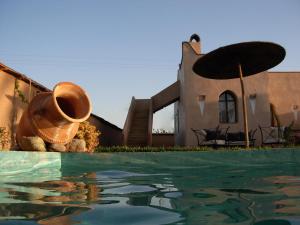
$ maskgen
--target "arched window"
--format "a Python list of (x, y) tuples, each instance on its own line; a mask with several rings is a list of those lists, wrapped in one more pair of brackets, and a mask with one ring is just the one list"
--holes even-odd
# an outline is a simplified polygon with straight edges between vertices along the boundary
[(235, 123), (237, 122), (236, 98), (234, 94), (230, 91), (224, 91), (219, 97), (219, 122), (222, 123)]

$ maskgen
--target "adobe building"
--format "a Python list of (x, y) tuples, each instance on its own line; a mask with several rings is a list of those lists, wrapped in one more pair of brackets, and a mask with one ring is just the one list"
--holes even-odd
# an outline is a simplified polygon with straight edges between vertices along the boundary
[[(223, 80), (213, 80), (199, 76), (193, 72), (192, 68), (195, 62), (202, 56), (200, 37), (194, 33), (189, 40), (182, 43), (182, 56), (177, 75), (177, 81), (148, 99), (132, 99), (123, 130), (92, 113), (89, 121), (101, 131), (100, 142), (101, 146), (115, 146), (119, 145), (138, 146), (197, 146), (197, 139), (192, 129), (206, 129), (220, 127), (230, 127), (230, 132), (243, 131), (243, 124), (241, 91), (239, 79)], [(260, 126), (271, 126), (274, 114), (270, 107), (272, 103), (282, 126), (288, 126), (293, 122), (293, 129), (300, 129), (299, 113), (300, 105), (300, 72), (270, 72), (266, 71), (261, 73), (245, 78), (245, 84), (249, 129), (255, 130)], [(49, 89), (18, 72), (0, 63), (0, 84), (2, 93), (0, 97), (1, 106), (0, 115), (0, 128), (6, 128), (11, 135), (10, 149), (15, 147), (15, 132), (21, 116), (29, 101), (40, 92), (49, 91)], [(174, 102), (174, 134), (152, 134), (153, 114)], [(261, 145), (260, 134), (256, 131), (256, 145)]]
[[(174, 136), (169, 135), (169, 138), (160, 137), (160, 145), (170, 145), (173, 137), (173, 145), (184, 146), (197, 146), (197, 139), (192, 129), (208, 129), (218, 127), (230, 127), (230, 132), (243, 131), (243, 120), (240, 79), (220, 80), (208, 79), (195, 74), (192, 69), (194, 64), (200, 57), (204, 55), (201, 51), (201, 44), (199, 36), (194, 33), (189, 40), (182, 43), (182, 57), (177, 76), (177, 81), (159, 93), (148, 99), (136, 99), (133, 97), (123, 131), (125, 145), (156, 145), (157, 137), (152, 134), (152, 123), (153, 113), (175, 102), (174, 111)], [(258, 126), (271, 126), (274, 114), (270, 106), (272, 103), (282, 126), (287, 126), (294, 122), (293, 128), (300, 129), (300, 119), (299, 115), (300, 105), (300, 72), (272, 72), (266, 71), (255, 75), (244, 78), (245, 84), (246, 100), (248, 115), (249, 130), (259, 129)], [(261, 144), (260, 132), (256, 132), (256, 146)]]
[[(13, 149), (16, 147), (15, 135), (17, 126), (25, 109), (32, 98), (39, 93), (42, 92), (50, 91), (49, 89), (40, 84), (36, 82), (24, 75), (10, 68), (5, 65), (0, 63), (0, 88), (1, 92), (0, 99), (0, 128), (5, 129), (9, 132), (10, 136), (10, 142), (6, 148)], [(97, 129), (101, 131), (100, 140), (100, 145), (105, 146), (109, 146), (122, 145), (122, 129), (93, 114), (92, 113), (88, 120), (97, 127)]]

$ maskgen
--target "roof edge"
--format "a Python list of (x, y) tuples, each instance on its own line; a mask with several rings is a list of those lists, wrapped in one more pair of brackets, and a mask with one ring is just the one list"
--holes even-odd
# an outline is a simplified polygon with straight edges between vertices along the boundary
[(91, 112), (91, 116), (93, 116), (97, 119), (104, 123), (105, 124), (110, 126), (120, 131), (124, 130), (115, 125), (107, 121), (101, 117), (92, 113)]
[(29, 84), (30, 83), (37, 88), (45, 91), (49, 91), (51, 90), (41, 84), (31, 79), (25, 75), (21, 73), (14, 70), (0, 62), (0, 70), (10, 74), (18, 79), (23, 81)]

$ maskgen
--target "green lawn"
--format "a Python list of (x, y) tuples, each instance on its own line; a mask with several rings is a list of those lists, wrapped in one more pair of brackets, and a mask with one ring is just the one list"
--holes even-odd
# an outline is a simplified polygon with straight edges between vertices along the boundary
[[(205, 146), (201, 147), (181, 147), (177, 146), (173, 147), (135, 147), (119, 146), (115, 146), (113, 147), (99, 147), (94, 151), (97, 152), (159, 152), (180, 151), (208, 151), (215, 150), (213, 151), (226, 150), (247, 150), (245, 151), (254, 150), (262, 150), (275, 149), (271, 147), (258, 147), (246, 149), (241, 147), (230, 147), (224, 148), (226, 147), (214, 148)], [(277, 146), (280, 148), (287, 148), (289, 147)]]

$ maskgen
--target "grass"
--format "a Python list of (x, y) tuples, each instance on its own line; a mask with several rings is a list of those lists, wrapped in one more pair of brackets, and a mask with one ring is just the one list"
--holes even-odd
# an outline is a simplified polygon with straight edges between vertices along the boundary
[[(205, 151), (209, 151), (213, 150), (215, 151), (222, 150), (226, 150), (230, 151), (235, 150), (247, 150), (245, 151), (254, 150), (266, 150), (275, 149), (271, 147), (252, 147), (248, 149), (247, 149), (240, 147), (226, 147), (214, 148), (205, 146), (201, 147), (181, 147), (177, 146), (173, 147), (148, 147), (150, 146), (144, 147), (138, 147), (118, 146), (114, 146), (112, 147), (100, 147), (96, 149), (95, 148), (95, 152), (112, 152), (110, 153), (117, 152), (166, 152), (187, 151), (194, 151), (198, 152)], [(284, 146), (280, 146), (280, 148), (289, 148)]]

